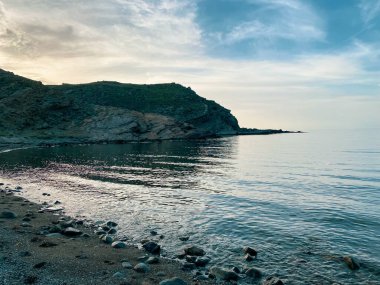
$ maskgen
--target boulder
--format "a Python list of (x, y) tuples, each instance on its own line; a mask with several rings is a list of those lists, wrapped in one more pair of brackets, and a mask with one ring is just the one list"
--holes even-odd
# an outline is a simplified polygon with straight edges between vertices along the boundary
[(149, 257), (146, 261), (147, 264), (158, 264), (160, 260), (159, 259), (158, 257)]
[(195, 261), (195, 265), (199, 267), (204, 267), (209, 263), (211, 259), (208, 257), (197, 257)]
[(256, 279), (258, 279), (262, 277), (262, 273), (259, 269), (255, 268), (248, 268), (245, 272), (246, 276)]
[(118, 249), (126, 248), (126, 244), (124, 242), (116, 241), (112, 243), (112, 247)]

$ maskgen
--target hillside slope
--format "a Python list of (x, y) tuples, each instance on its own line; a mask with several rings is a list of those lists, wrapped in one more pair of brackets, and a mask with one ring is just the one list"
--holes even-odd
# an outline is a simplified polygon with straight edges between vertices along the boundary
[(93, 142), (128, 141), (137, 141), (161, 139), (173, 139), (196, 138), (238, 134), (240, 129), (237, 120), (228, 110), (214, 102), (202, 98), (189, 88), (176, 84), (163, 84), (147, 85), (125, 84), (114, 82), (99, 82), (75, 85), (65, 84), (57, 86), (47, 85), (14, 74), (0, 69), (0, 143), (70, 143)]

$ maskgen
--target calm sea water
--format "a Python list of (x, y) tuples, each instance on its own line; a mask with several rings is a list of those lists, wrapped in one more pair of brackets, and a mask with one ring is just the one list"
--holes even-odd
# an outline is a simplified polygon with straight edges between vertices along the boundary
[[(197, 141), (180, 141), (117, 145), (92, 145), (26, 149), (0, 153), (0, 181), (24, 186), (24, 196), (36, 201), (61, 201), (68, 214), (87, 217), (96, 220), (114, 220), (120, 224), (120, 234), (128, 236), (135, 243), (149, 235), (150, 229), (166, 236), (161, 242), (167, 255), (171, 256), (184, 245), (190, 243), (203, 247), (212, 258), (213, 264), (258, 267), (267, 275), (277, 275), (290, 284), (380, 284), (380, 130), (367, 130), (363, 131), (325, 131), (302, 134), (288, 134), (265, 136), (247, 136)], [(361, 262), (361, 270), (352, 272), (338, 258), (345, 255), (351, 255)], [(250, 263), (244, 262), (241, 247), (249, 245), (259, 250), (258, 259)], [(178, 239), (183, 236), (189, 236), (190, 240), (184, 243)], [(50, 197), (41, 196), (43, 192), (50, 192)]]

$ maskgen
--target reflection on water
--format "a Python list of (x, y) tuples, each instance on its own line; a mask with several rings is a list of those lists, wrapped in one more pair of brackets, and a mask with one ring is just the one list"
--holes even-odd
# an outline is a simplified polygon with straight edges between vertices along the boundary
[[(160, 142), (139, 144), (74, 146), (18, 150), (0, 154), (0, 174), (3, 179), (24, 185), (26, 196), (36, 201), (61, 200), (68, 214), (119, 221), (121, 232), (137, 242), (148, 235), (153, 228), (166, 237), (161, 241), (169, 257), (186, 243), (179, 240), (179, 236), (190, 236), (189, 242), (203, 246), (216, 264), (259, 267), (267, 274), (275, 274), (287, 280), (287, 284), (330, 284), (337, 282), (348, 284), (379, 284), (380, 272), (380, 147), (379, 132), (364, 132), (355, 136), (342, 132), (324, 132), (308, 134), (244, 137), (233, 137), (213, 140)], [(363, 268), (353, 273), (335, 258), (346, 254), (353, 255), (361, 261)], [(241, 248), (245, 245), (251, 245), (259, 250), (259, 259), (250, 264), (243, 262)], [(51, 197), (42, 196), (43, 191), (51, 193)]]

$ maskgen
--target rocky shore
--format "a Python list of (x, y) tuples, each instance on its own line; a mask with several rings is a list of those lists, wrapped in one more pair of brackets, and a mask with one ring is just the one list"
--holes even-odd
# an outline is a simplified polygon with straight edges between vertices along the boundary
[[(259, 269), (253, 267), (247, 268), (226, 268), (215, 266), (208, 267), (210, 260), (205, 250), (194, 245), (190, 245), (180, 249), (176, 260), (164, 258), (160, 254), (161, 250), (159, 239), (166, 238), (153, 231), (150, 234), (153, 238), (141, 241), (141, 247), (128, 243), (127, 239), (117, 237), (117, 224), (112, 221), (94, 221), (77, 219), (63, 215), (63, 209), (58, 201), (51, 205), (33, 203), (15, 194), (22, 192), (22, 188), (18, 186), (13, 188), (0, 183), (0, 245), (1, 251), (0, 284), (149, 284), (172, 285), (195, 284), (235, 284), (241, 280), (246, 284), (280, 285), (285, 283), (273, 276), (265, 278)], [(255, 260), (258, 251), (250, 247), (244, 247), (241, 255), (247, 260)]]

